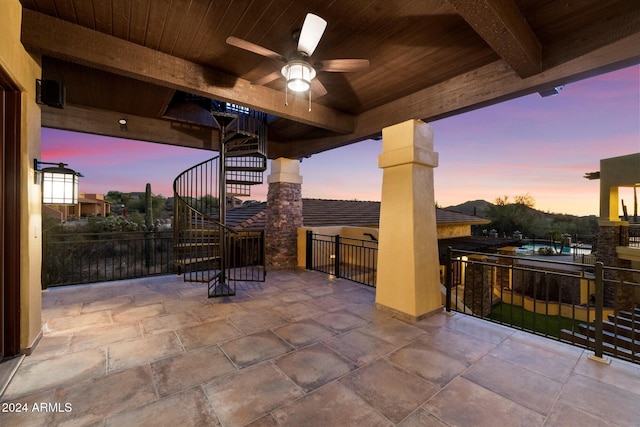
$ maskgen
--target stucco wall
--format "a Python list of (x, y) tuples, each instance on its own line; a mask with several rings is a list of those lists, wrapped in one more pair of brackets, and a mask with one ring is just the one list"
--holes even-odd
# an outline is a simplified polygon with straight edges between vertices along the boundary
[(21, 157), (22, 167), (20, 181), (22, 186), (21, 201), (20, 235), (21, 239), (20, 270), (21, 277), (20, 292), (21, 316), (20, 320), (21, 336), (21, 349), (29, 349), (38, 338), (41, 330), (41, 223), (40, 188), (34, 184), (33, 158), (40, 158), (40, 127), (41, 119), (39, 106), (35, 102), (35, 80), (41, 77), (40, 58), (27, 53), (20, 42), (20, 32), (22, 8), (18, 0), (0, 0), (0, 67), (21, 90)]

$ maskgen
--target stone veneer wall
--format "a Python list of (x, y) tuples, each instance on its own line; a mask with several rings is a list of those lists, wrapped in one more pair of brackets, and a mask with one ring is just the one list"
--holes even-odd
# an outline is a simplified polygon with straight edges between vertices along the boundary
[(491, 314), (492, 304), (492, 296), (494, 283), (493, 278), (493, 266), (481, 264), (475, 262), (485, 262), (486, 256), (482, 259), (475, 259), (466, 264), (465, 277), (464, 303), (468, 308), (472, 310), (474, 314), (481, 316), (487, 316)]
[(269, 183), (267, 199), (265, 234), (265, 261), (267, 270), (284, 270), (297, 268), (297, 229), (303, 225), (302, 207), (301, 184), (285, 182), (275, 182)]
[[(619, 225), (600, 225), (597, 244), (597, 253), (596, 260), (603, 263), (606, 266), (630, 269), (632, 266), (630, 261), (617, 258), (616, 246), (628, 246), (629, 242), (629, 228), (627, 223), (622, 223)], [(633, 305), (633, 290), (631, 286), (617, 285), (611, 282), (613, 280), (630, 280), (630, 277), (614, 277), (617, 275), (612, 271), (605, 271), (604, 298), (604, 307), (614, 307), (616, 311), (630, 309)], [(618, 272), (618, 275), (626, 273), (624, 272)]]

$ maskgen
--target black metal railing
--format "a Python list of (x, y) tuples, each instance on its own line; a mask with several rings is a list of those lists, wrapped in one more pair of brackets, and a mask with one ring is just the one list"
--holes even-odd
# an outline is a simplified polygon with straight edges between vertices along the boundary
[(377, 255), (378, 241), (368, 240), (346, 237), (338, 235), (324, 235), (308, 230), (306, 236), (306, 268), (343, 278), (372, 287), (376, 286)]
[(479, 253), (449, 249), (447, 259), (445, 276), (446, 286), (446, 311), (457, 311), (550, 338), (593, 350), (596, 357), (602, 358), (605, 353), (640, 364), (640, 310), (636, 306), (640, 293), (639, 270), (603, 266), (601, 262), (594, 265)]
[(90, 283), (134, 278), (171, 273), (175, 271), (172, 254), (173, 240), (171, 231), (162, 232), (120, 232), (98, 233), (44, 233), (43, 244), (42, 282), (43, 288), (62, 285)]
[(629, 240), (628, 245), (629, 247), (633, 247), (640, 248), (640, 224), (630, 224), (629, 227)]

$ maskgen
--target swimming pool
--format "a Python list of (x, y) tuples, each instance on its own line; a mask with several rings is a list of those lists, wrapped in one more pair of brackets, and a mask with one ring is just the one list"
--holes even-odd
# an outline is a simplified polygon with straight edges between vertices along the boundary
[[(537, 254), (539, 249), (544, 247), (554, 249), (552, 244), (548, 243), (529, 243), (517, 248), (516, 253), (519, 254)], [(562, 250), (562, 255), (570, 255), (575, 253), (580, 255), (584, 254), (586, 255), (591, 254), (592, 250), (591, 247), (576, 247), (575, 249), (571, 246), (565, 246)], [(556, 250), (560, 250), (561, 246), (560, 244), (556, 244)]]

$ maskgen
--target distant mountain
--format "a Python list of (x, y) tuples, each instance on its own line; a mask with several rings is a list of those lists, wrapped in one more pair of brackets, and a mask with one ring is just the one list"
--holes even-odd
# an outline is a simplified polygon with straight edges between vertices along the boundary
[(458, 205), (446, 207), (445, 209), (469, 215), (474, 215), (479, 217), (486, 218), (485, 214), (488, 208), (494, 205), (486, 200), (475, 200), (473, 201), (468, 201), (464, 203)]

